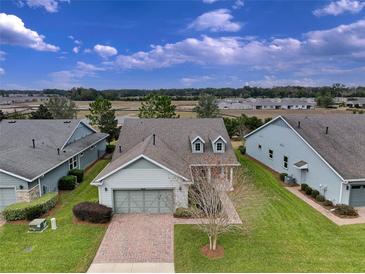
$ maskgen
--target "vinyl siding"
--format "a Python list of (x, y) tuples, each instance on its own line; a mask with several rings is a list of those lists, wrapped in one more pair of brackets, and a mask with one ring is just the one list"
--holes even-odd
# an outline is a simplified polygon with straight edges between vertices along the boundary
[(99, 187), (99, 202), (109, 207), (113, 207), (113, 189), (140, 189), (144, 188), (149, 189), (174, 189), (174, 195), (175, 207), (187, 207), (187, 193), (188, 187), (180, 178), (157, 166), (144, 159), (140, 159), (128, 166), (112, 175), (104, 180), (103, 181), (103, 185)]
[(46, 174), (42, 177), (40, 177), (42, 195), (45, 194), (44, 191), (45, 190), (43, 186), (47, 187), (46, 188), (46, 192), (58, 192), (58, 182), (60, 178), (67, 175), (69, 170), (69, 166), (68, 161), (63, 164), (52, 170)]
[[(295, 132), (286, 125), (284, 121), (278, 119), (247, 138), (246, 143), (246, 150), (248, 155), (256, 159), (277, 172), (282, 173), (286, 173), (296, 178), (298, 183), (306, 183), (313, 188), (316, 189), (326, 196), (327, 199), (331, 200), (335, 203), (349, 203), (349, 191), (342, 184), (342, 180), (306, 143), (297, 136)], [(309, 168), (308, 172), (303, 172), (293, 166), (299, 160), (307, 161)], [(285, 155), (289, 158), (288, 165), (288, 169), (283, 168), (283, 159)], [(274, 153), (274, 157), (272, 160), (268, 156), (270, 148)], [(327, 186), (327, 190), (324, 192), (322, 186)], [(257, 148), (261, 144), (261, 149)], [(341, 195), (343, 200), (339, 200)], [(342, 188), (342, 196), (341, 194), (341, 186)]]
[(103, 155), (104, 155), (106, 146), (106, 142), (107, 141), (103, 140), (99, 142), (94, 149), (89, 148), (83, 152), (83, 156), (80, 156), (80, 168), (83, 169), (87, 168), (87, 167), (98, 159)]
[(24, 190), (28, 189), (28, 182), (15, 177), (2, 172), (0, 172), (0, 187), (16, 187), (18, 190), (22, 184)]
[(94, 133), (93, 131), (82, 123), (79, 123), (79, 124), (74, 132), (68, 141), (66, 145), (74, 142), (84, 137), (93, 133)]

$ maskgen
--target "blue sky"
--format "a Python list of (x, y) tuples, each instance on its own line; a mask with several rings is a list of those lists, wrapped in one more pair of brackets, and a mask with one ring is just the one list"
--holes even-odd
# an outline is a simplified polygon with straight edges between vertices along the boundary
[(92, 87), (100, 89), (113, 88), (174, 88), (197, 87), (223, 87), (297, 85), (313, 86), (328, 85), (338, 82), (353, 86), (365, 84), (365, 0), (307, 1), (251, 1), (245, 0), (145, 1), (20, 0), (1, 0), (0, 5), (0, 88), (20, 89), (69, 88), (76, 86)]

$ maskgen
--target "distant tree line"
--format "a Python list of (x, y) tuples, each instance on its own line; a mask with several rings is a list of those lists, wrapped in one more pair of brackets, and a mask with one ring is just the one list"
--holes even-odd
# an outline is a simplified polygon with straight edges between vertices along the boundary
[(163, 94), (171, 97), (175, 100), (198, 100), (201, 95), (206, 94), (213, 95), (219, 98), (232, 97), (241, 97), (245, 98), (254, 97), (277, 97), (281, 98), (286, 97), (316, 97), (328, 95), (331, 97), (365, 97), (365, 87), (361, 86), (357, 87), (347, 87), (341, 84), (333, 84), (332, 86), (314, 87), (289, 86), (266, 88), (245, 86), (241, 88), (194, 88), (172, 89), (116, 89), (98, 90), (91, 88), (76, 87), (69, 90), (52, 89), (36, 90), (0, 90), (0, 95), (6, 96), (7, 94), (12, 93), (40, 95), (40, 94), (57, 95), (65, 96), (72, 100), (81, 101), (93, 101), (99, 96), (111, 101), (118, 100), (144, 100), (144, 96), (150, 94)]

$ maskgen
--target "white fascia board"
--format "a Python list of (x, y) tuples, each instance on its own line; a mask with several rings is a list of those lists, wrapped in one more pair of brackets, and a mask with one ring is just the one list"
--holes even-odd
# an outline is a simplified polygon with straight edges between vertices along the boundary
[(227, 142), (220, 134), (216, 139), (211, 142), (214, 144), (220, 139), (222, 139), (225, 144), (227, 144)]
[(28, 182), (32, 182), (32, 180), (26, 178), (19, 175), (17, 175), (15, 174), (2, 169), (0, 169), (0, 172), (4, 173), (11, 176), (22, 180)]
[(97, 182), (99, 182), (113, 174), (129, 165), (138, 160), (142, 158), (152, 163), (181, 178), (186, 181), (190, 181), (188, 179), (181, 175), (175, 172), (163, 165), (144, 155), (145, 154), (141, 154), (124, 164), (110, 172), (97, 180)]
[(191, 141), (192, 145), (198, 138), (204, 145), (205, 143), (204, 139), (199, 136), (197, 136)]
[(270, 121), (268, 122), (256, 129), (244, 136), (244, 138), (247, 138), (260, 130), (265, 127), (277, 120), (283, 117), (280, 115)]

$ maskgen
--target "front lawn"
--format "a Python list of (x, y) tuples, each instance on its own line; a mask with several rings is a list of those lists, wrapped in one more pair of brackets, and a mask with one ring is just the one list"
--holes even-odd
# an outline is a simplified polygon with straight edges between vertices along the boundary
[(39, 234), (27, 233), (29, 227), (25, 224), (7, 224), (0, 228), (0, 272), (86, 272), (94, 256), (106, 230), (105, 226), (84, 225), (84, 224), (77, 225), (73, 223), (72, 207), (79, 202), (91, 200), (96, 200), (98, 196), (96, 187), (91, 186), (90, 183), (109, 161), (101, 160), (86, 172), (84, 180), (76, 190), (61, 194), (59, 204), (49, 218), (54, 217), (57, 219), (58, 230), (54, 231), (49, 229)]
[(175, 272), (363, 272), (365, 268), (365, 225), (355, 225), (339, 227), (283, 188), (271, 172), (255, 162), (243, 156), (239, 156), (244, 169), (246, 169), (250, 179), (247, 184), (245, 198), (236, 206), (243, 221), (247, 222), (248, 232), (235, 232), (220, 237), (219, 244), (225, 248), (225, 258), (216, 260), (211, 260), (201, 256), (200, 249), (207, 242), (207, 237), (191, 225), (175, 225)]

